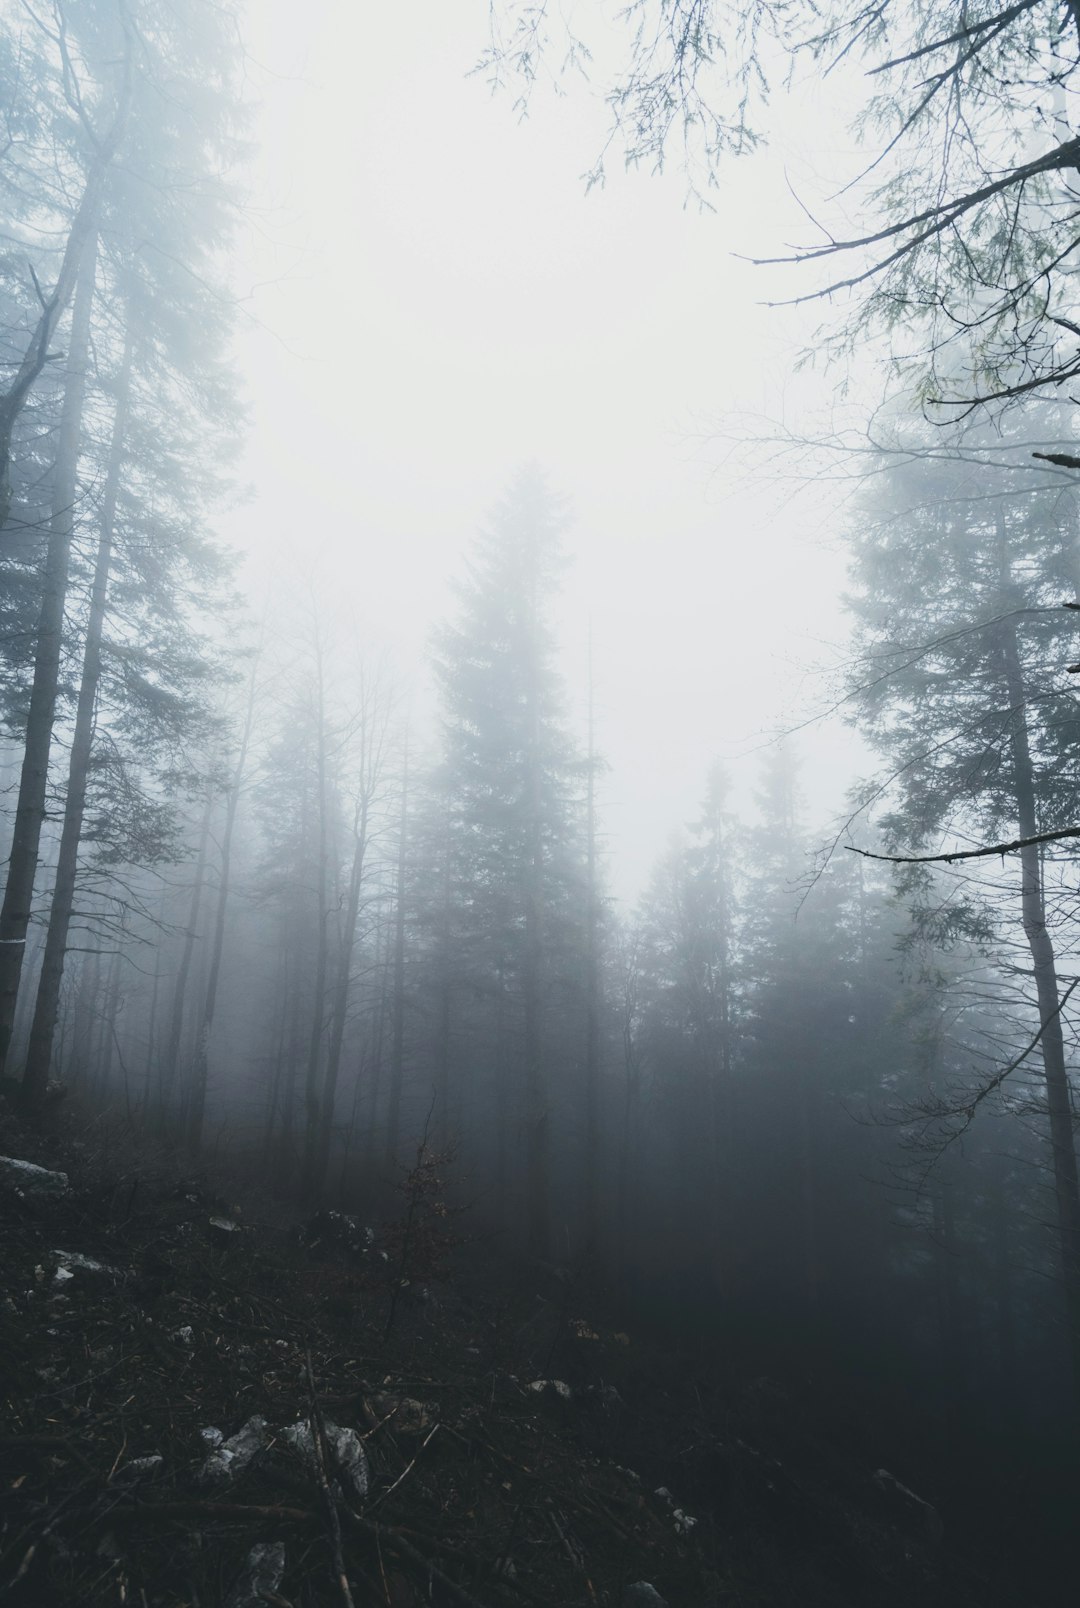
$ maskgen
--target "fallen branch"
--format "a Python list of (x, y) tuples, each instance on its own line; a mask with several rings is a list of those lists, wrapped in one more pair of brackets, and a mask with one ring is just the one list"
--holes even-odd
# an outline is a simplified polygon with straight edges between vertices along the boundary
[(306, 1353), (306, 1369), (311, 1405), (311, 1424), (317, 1474), (328, 1516), (336, 1577), (345, 1608), (356, 1608), (345, 1569), (338, 1505), (330, 1484), (329, 1463), (324, 1422), (314, 1386), (310, 1349)]
[(249, 1504), (191, 1500), (165, 1503), (135, 1503), (130, 1506), (115, 1508), (110, 1516), (110, 1522), (129, 1522), (134, 1519), (181, 1519), (193, 1517), (219, 1518), (232, 1522), (251, 1520), (279, 1520), (285, 1522), (310, 1522), (317, 1519), (317, 1514), (310, 1509), (281, 1505)]
[(380, 1547), (385, 1543), (413, 1565), (422, 1570), (428, 1581), (435, 1581), (449, 1602), (457, 1608), (485, 1608), (484, 1604), (455, 1583), (449, 1576), (402, 1537), (394, 1528), (382, 1526), (357, 1514), (346, 1506), (343, 1510), (349, 1524)]

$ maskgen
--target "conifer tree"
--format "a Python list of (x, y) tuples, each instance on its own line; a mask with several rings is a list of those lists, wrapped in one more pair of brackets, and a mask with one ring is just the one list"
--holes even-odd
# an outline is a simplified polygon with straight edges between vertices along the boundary
[[(1079, 595), (1074, 500), (1026, 473), (1000, 489), (989, 487), (976, 449), (986, 441), (969, 431), (952, 459), (914, 454), (862, 500), (863, 521), (853, 542), (854, 608), (864, 654), (853, 690), (870, 735), (889, 762), (895, 808), (885, 827), (896, 848), (934, 846), (942, 831), (981, 841), (1030, 836), (1071, 824), (1075, 817), (1074, 767), (1080, 728), (1073, 690), (1059, 673), (1075, 652), (1071, 615), (1060, 608), (1061, 600)], [(1075, 1374), (1080, 1382), (1080, 1192), (1061, 1014), (1064, 1003), (1048, 903), (1045, 860), (1036, 847), (1022, 850), (1014, 904), (1030, 955), (1062, 1265)], [(994, 434), (996, 452), (1033, 422), (1053, 438), (1054, 413), (1041, 409), (1037, 421), (1011, 420)], [(950, 917), (954, 926), (964, 916), (965, 900), (956, 899)]]
[(448, 811), (450, 870), (462, 962), (475, 990), (487, 998), (486, 1035), (496, 1058), (494, 1101), (505, 1101), (524, 1125), (526, 1238), (535, 1254), (546, 1255), (550, 1237), (551, 1146), (558, 1092), (553, 1081), (550, 1049), (552, 1000), (564, 976), (571, 932), (580, 931), (581, 845), (575, 802), (581, 764), (564, 728), (551, 611), (562, 560), (559, 538), (566, 516), (538, 469), (519, 471), (474, 547), (459, 593), (459, 616), (438, 636), (436, 670), (443, 703), (443, 758), (437, 781)]

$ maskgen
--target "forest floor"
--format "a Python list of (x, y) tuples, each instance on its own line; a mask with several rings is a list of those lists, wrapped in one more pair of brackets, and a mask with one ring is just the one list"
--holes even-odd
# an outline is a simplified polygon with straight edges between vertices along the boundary
[(666, 1346), (614, 1327), (610, 1312), (550, 1268), (483, 1277), (484, 1251), (475, 1244), (451, 1256), (432, 1240), (440, 1207), (430, 1187), (413, 1193), (414, 1215), (370, 1232), (337, 1215), (305, 1221), (253, 1196), (239, 1203), (161, 1161), (82, 1138), (70, 1112), (43, 1133), (7, 1117), (0, 1151), (69, 1175), (69, 1187), (57, 1195), (0, 1187), (4, 1255), (0, 1269), (0, 1597), (40, 1607), (131, 1603), (146, 1608), (256, 1608), (256, 1604), (476, 1608), (524, 1605), (701, 1608), (947, 1608), (1050, 1604), (1033, 1587), (1013, 1596), (991, 1561), (941, 1535), (934, 1510), (888, 1486), (825, 1413), (771, 1377), (709, 1378)]

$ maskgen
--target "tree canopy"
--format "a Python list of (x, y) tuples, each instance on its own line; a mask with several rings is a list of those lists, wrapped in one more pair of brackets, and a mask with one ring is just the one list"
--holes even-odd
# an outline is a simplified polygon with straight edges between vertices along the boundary
[[(873, 0), (635, 0), (619, 14), (617, 43), (602, 42), (616, 64), (599, 88), (611, 113), (609, 136), (588, 177), (602, 182), (609, 153), (620, 150), (626, 163), (661, 168), (677, 153), (697, 186), (715, 181), (726, 159), (755, 149), (766, 139), (775, 92), (807, 68), (834, 79), (840, 97), (850, 94), (858, 149), (852, 172), (837, 195), (802, 197), (811, 229), (806, 239), (772, 261), (818, 266), (824, 272), (815, 283), (792, 286), (792, 300), (840, 299), (844, 310), (828, 343), (834, 351), (852, 352), (870, 335), (886, 337), (890, 355), (938, 418), (951, 419), (976, 404), (1060, 388), (1080, 375), (1080, 329), (1074, 309), (1075, 252), (1080, 241), (1080, 138), (1074, 131), (1080, 48), (1080, 7), (1072, 0), (1020, 0), (1014, 4)], [(591, 75), (602, 45), (552, 21), (548, 6), (505, 0), (495, 8), (491, 40), (481, 64), (497, 84), (514, 84), (524, 106), (546, 67)]]

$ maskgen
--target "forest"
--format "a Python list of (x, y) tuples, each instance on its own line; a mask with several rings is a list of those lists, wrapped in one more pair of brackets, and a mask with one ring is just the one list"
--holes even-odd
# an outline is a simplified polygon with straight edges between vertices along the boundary
[[(1080, 1417), (1080, 5), (1075, 0), (640, 0), (419, 8), (412, 27), (452, 28), (459, 61), (397, 57), (409, 21), (346, 20), (336, 0), (297, 10), (239, 0), (15, 0), (0, 9), (0, 1585), (14, 1603), (1039, 1607), (1072, 1601)], [(396, 129), (416, 122), (433, 193), (454, 134), (424, 101), (444, 71), (508, 165), (522, 125), (522, 207), (549, 140), (574, 145), (556, 185), (603, 227), (616, 206), (619, 259), (657, 272), (651, 197), (671, 188), (703, 273), (722, 277), (701, 306), (687, 267), (685, 337), (731, 344), (699, 382), (740, 418), (713, 497), (673, 458), (677, 500), (520, 424), (516, 347), (492, 311), (493, 342), (474, 374), (454, 366), (422, 321), (414, 349), (401, 332), (428, 315), (370, 292), (381, 254), (405, 249), (349, 199), (354, 167), (376, 182)], [(297, 183), (338, 186), (357, 258), (329, 268), (313, 246), (279, 304), (333, 332), (336, 367), (295, 370), (245, 276), (265, 275), (262, 147)], [(383, 144), (273, 129), (270, 108), (304, 78), (308, 50), (348, 55), (372, 28), (370, 73), (417, 89)], [(499, 276), (498, 217), (475, 246), (425, 199), (395, 194), (413, 275)], [(571, 341), (601, 341), (617, 421), (623, 296), (551, 304)], [(785, 400), (734, 389), (758, 337), (777, 329)], [(587, 237), (521, 239), (521, 258), (562, 251), (580, 279)], [(765, 318), (716, 264), (756, 245), (745, 274)], [(611, 508), (602, 556), (578, 579), (596, 508)], [(337, 290), (369, 298), (370, 340), (340, 312)], [(514, 291), (526, 327), (549, 259)], [(455, 478), (446, 463), (503, 414)]]

